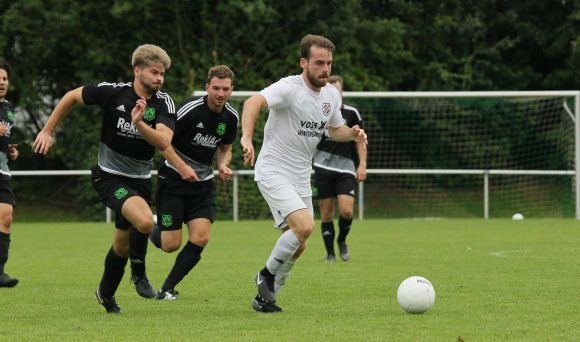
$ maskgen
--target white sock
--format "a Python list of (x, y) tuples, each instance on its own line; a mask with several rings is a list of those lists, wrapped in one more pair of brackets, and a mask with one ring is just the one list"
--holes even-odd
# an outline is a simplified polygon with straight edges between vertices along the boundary
[(275, 277), (275, 292), (277, 296), (279, 292), (282, 287), (282, 286), (286, 284), (290, 276), (292, 268), (293, 268), (297, 259), (293, 258), (289, 259), (291, 260), (286, 261), (286, 263), (282, 265), (278, 271), (278, 272)]
[(290, 229), (289, 229), (281, 235), (273, 249), (271, 254), (269, 258), (266, 263), (266, 267), (272, 274), (276, 275), (283, 265), (292, 258), (294, 254), (300, 246), (300, 242), (297, 237)]

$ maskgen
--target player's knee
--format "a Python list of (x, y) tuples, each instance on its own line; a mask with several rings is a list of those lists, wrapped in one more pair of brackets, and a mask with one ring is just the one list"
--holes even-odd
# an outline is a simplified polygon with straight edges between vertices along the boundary
[(314, 220), (311, 220), (303, 222), (296, 227), (295, 231), (297, 234), (300, 241), (304, 241), (311, 235), (314, 230)]
[(129, 245), (127, 240), (127, 242), (123, 241), (115, 241), (113, 244), (113, 251), (119, 256), (124, 257), (128, 257), (129, 255)]
[(144, 234), (150, 234), (154, 224), (153, 216), (149, 217), (151, 215), (146, 215), (148, 216), (142, 216), (138, 219), (133, 222), (133, 226), (140, 232)]
[(180, 248), (181, 243), (182, 242), (176, 239), (171, 239), (173, 240), (162, 241), (162, 250), (165, 252), (170, 253), (176, 251)]
[(208, 244), (209, 240), (209, 235), (204, 235), (206, 236), (198, 236), (193, 239), (189, 240), (196, 245), (203, 247), (204, 247)]
[(328, 211), (321, 211), (321, 220), (324, 222), (329, 222), (333, 220), (333, 213)]
[(12, 222), (13, 217), (12, 214), (7, 214), (0, 218), (0, 231), (7, 233), (9, 233)]
[(340, 216), (348, 220), (352, 219), (353, 217), (353, 209), (351, 208), (344, 208), (346, 209), (342, 209), (340, 213)]

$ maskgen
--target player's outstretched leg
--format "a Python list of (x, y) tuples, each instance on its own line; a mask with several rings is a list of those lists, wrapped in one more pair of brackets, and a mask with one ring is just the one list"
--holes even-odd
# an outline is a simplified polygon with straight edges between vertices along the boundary
[(157, 292), (151, 284), (146, 274), (145, 267), (145, 260), (149, 235), (141, 233), (136, 228), (131, 228), (129, 235), (129, 255), (131, 266), (131, 283), (134, 284), (136, 291), (141, 297), (148, 298), (156, 298)]
[(106, 309), (107, 313), (120, 313), (121, 309), (117, 304), (114, 295), (123, 277), (127, 262), (127, 258), (117, 255), (111, 246), (105, 258), (105, 266), (102, 278), (100, 284), (95, 292), (95, 296), (100, 304)]
[(201, 254), (203, 251), (204, 247), (195, 244), (188, 240), (177, 256), (173, 267), (158, 293), (156, 297), (159, 300), (175, 300), (178, 296), (178, 291), (175, 290), (175, 286), (196, 266), (201, 259)]

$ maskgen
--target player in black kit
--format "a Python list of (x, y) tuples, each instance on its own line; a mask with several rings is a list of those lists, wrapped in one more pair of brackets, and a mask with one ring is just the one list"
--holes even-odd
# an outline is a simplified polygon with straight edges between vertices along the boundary
[(212, 165), (214, 155), (217, 150), (216, 165), (220, 179), (225, 182), (231, 178), (232, 171), (229, 167), (232, 155), (232, 144), (235, 139), (239, 118), (238, 114), (227, 102), (233, 90), (234, 73), (227, 66), (219, 65), (210, 69), (205, 87), (208, 94), (202, 97), (188, 99), (178, 106), (177, 122), (171, 146), (163, 152), (164, 159), (158, 171), (159, 177), (156, 201), (158, 221), (151, 235), (152, 242), (166, 252), (173, 252), (180, 248), (182, 240), (182, 223), (186, 224), (189, 235), (188, 240), (177, 256), (174, 265), (157, 295), (158, 300), (173, 300), (177, 298), (175, 287), (195, 266), (201, 258), (201, 254), (209, 240), (211, 224), (215, 218), (215, 186), (213, 180), (214, 175)]
[[(339, 219), (338, 218), (339, 233), (336, 239), (341, 259), (347, 262), (350, 258), (350, 252), (346, 243), (346, 238), (350, 230), (353, 219), (354, 200), (356, 183), (366, 180), (366, 159), (367, 153), (366, 148), (362, 145), (351, 142), (337, 142), (333, 140), (326, 133), (318, 145), (313, 160), (313, 167), (315, 171), (314, 180), (315, 185), (312, 195), (318, 199), (321, 215), (321, 230), (327, 254), (325, 261), (331, 263), (335, 262), (334, 242), (335, 236), (334, 221), (334, 206), (336, 197), (338, 203)], [(356, 108), (342, 104), (341, 113), (347, 126), (352, 127), (356, 125), (363, 128), (363, 119)], [(337, 75), (329, 76), (329, 83), (335, 86), (342, 95), (343, 89), (343, 79)]]
[(105, 268), (100, 284), (95, 293), (98, 300), (109, 313), (119, 313), (120, 309), (116, 302), (114, 295), (123, 276), (128, 259), (131, 261), (131, 280), (140, 296), (151, 298), (157, 296), (145, 273), (145, 259), (149, 235), (154, 224), (152, 212), (149, 205), (151, 201), (151, 171), (155, 148), (165, 150), (170, 144), (175, 126), (175, 104), (169, 95), (160, 91), (164, 81), (165, 72), (170, 66), (170, 58), (163, 49), (155, 45), (146, 44), (140, 46), (133, 52), (132, 59), (134, 83), (103, 83), (81, 87), (68, 92), (59, 102), (33, 144), (34, 152), (46, 154), (52, 145), (52, 135), (57, 125), (70, 111), (75, 104), (98, 105), (102, 110), (102, 126), (97, 165), (92, 168), (91, 181), (102, 202), (116, 212), (114, 241), (105, 259)]
[(16, 148), (17, 144), (10, 144), (11, 131), (14, 123), (14, 109), (12, 104), (5, 99), (8, 91), (11, 68), (7, 63), (0, 63), (0, 287), (13, 287), (17, 285), (18, 279), (10, 277), (8, 274), (4, 273), (4, 268), (8, 258), (11, 239), (10, 238), (10, 229), (12, 222), (13, 207), (15, 203), (12, 188), (12, 184), (10, 172), (7, 164), (9, 160), (15, 160), (19, 154)]

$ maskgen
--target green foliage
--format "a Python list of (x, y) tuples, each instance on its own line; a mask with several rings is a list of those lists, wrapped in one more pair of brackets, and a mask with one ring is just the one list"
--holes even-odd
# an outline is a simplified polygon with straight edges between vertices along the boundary
[[(572, 1), (499, 2), (491, 0), (477, 1), (342, 0), (318, 1), (226, 0), (222, 1), (196, 0), (143, 1), (0, 0), (0, 59), (9, 61), (14, 68), (9, 99), (14, 102), (22, 119), (18, 123), (23, 134), (20, 141), (23, 149), (32, 142), (59, 99), (69, 90), (82, 85), (104, 81), (131, 81), (133, 77), (130, 62), (131, 53), (139, 44), (152, 43), (162, 46), (172, 58), (172, 66), (168, 71), (164, 89), (178, 102), (204, 87), (208, 68), (217, 64), (229, 64), (236, 74), (235, 86), (237, 90), (258, 90), (287, 75), (300, 73), (298, 43), (303, 34), (312, 33), (325, 35), (336, 43), (333, 71), (344, 76), (348, 90), (359, 91), (419, 90), (428, 91), (457, 90), (551, 90), (576, 89), (580, 74), (580, 8)], [(26, 152), (14, 166), (20, 169), (66, 168), (81, 169), (94, 163), (99, 119), (94, 110), (75, 109), (61, 125), (55, 136), (56, 143), (48, 157), (39, 160)], [(524, 141), (529, 138), (530, 132), (520, 131), (517, 135)], [(242, 159), (234, 147), (234, 160)], [(439, 141), (432, 146), (443, 146), (447, 142)], [(503, 155), (506, 150), (492, 152)]]

